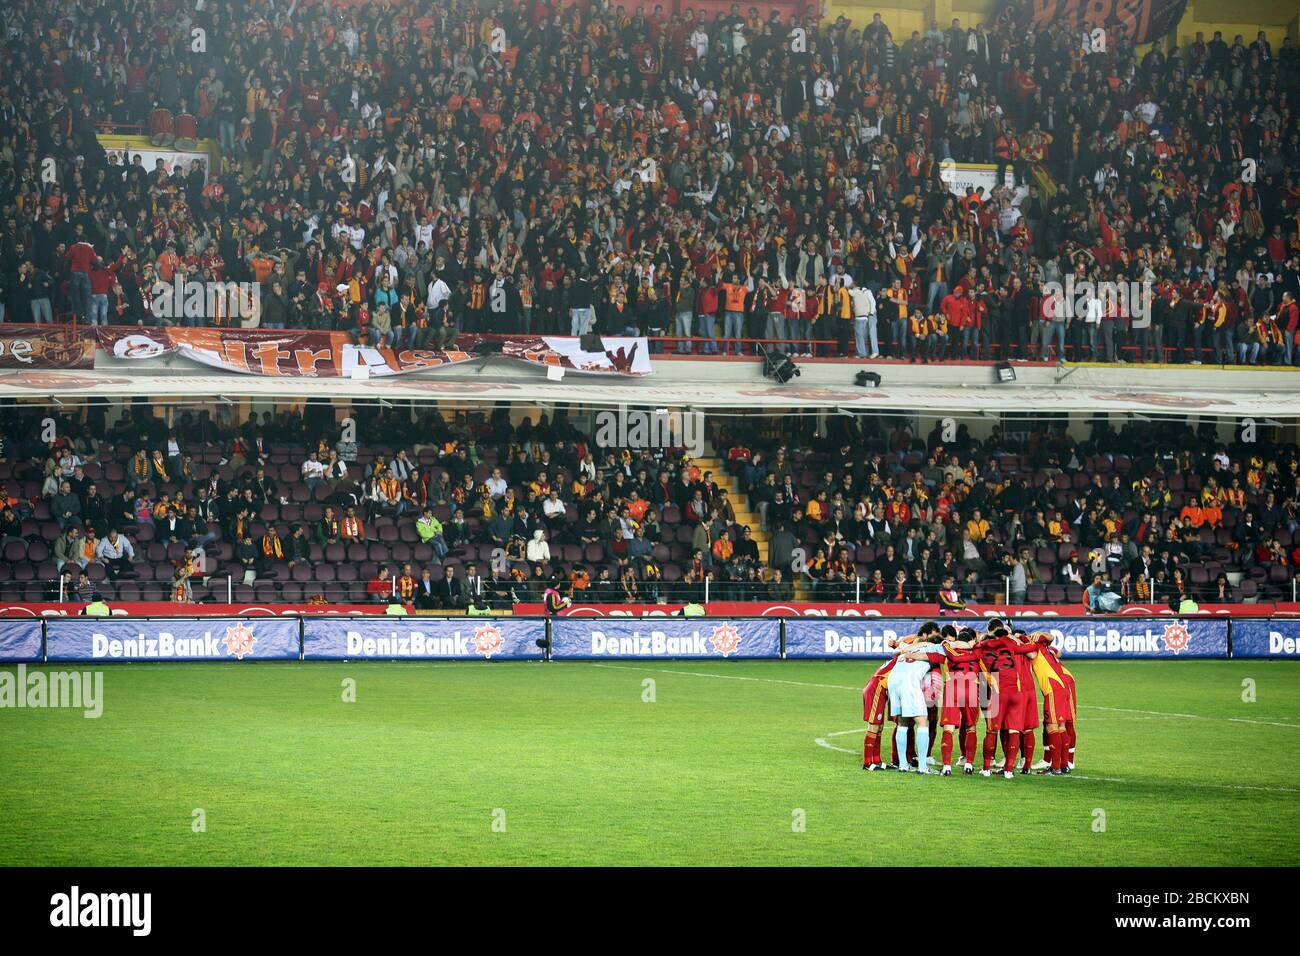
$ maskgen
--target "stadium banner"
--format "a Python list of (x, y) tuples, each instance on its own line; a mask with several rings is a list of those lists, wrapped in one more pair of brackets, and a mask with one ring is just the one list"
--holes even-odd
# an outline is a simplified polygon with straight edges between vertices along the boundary
[(220, 328), (140, 328), (104, 326), (96, 329), (99, 347), (118, 358), (145, 360), (176, 353), (199, 363), (232, 372), (283, 378), (330, 378), (358, 376), (387, 376), (434, 369), (467, 362), (477, 357), (467, 351), (386, 348), (354, 345), (347, 332)]
[(572, 337), (527, 336), (490, 340), (474, 335), (459, 335), (456, 350), (400, 349), (354, 344), (348, 332), (328, 331), (192, 327), (147, 328), (102, 326), (94, 330), (99, 348), (119, 359), (146, 360), (177, 353), (199, 363), (231, 372), (283, 378), (383, 377), (438, 369), (469, 362), (499, 349), (501, 355), (536, 365), (583, 373), (641, 376), (652, 373), (645, 337), (600, 337), (601, 351), (584, 351), (581, 339)]
[[(1114, 3), (1092, 4), (1079, 3), (1075, 0), (1004, 0), (1002, 8), (1011, 12), (1018, 23), (1028, 19), (1041, 29), (1052, 27), (1066, 27), (1088, 37), (1086, 52), (1107, 52), (1107, 34), (1125, 38), (1136, 44), (1147, 44), (1167, 34), (1177, 26), (1186, 8), (1187, 0), (1118, 0)], [(1104, 34), (1094, 33), (1097, 29), (1105, 30)]]
[[(385, 606), (376, 604), (342, 605), (282, 604), (226, 604), (204, 603), (182, 604), (170, 602), (112, 602), (109, 606), (113, 617), (183, 617), (198, 618), (207, 617), (341, 615), (356, 616), (383, 616)], [(86, 605), (82, 603), (0, 603), (0, 617), (74, 617), (81, 614)]]
[(40, 661), (42, 656), (42, 624), (36, 620), (0, 620), (0, 662), (29, 662)]
[(125, 168), (133, 165), (136, 158), (141, 160), (140, 166), (149, 174), (153, 174), (160, 159), (167, 174), (185, 176), (197, 162), (207, 184), (211, 165), (218, 160), (218, 144), (209, 139), (199, 139), (194, 148), (184, 149), (155, 145), (148, 136), (98, 133), (96, 137), (105, 152), (105, 156), (111, 172), (116, 167), (119, 177)]
[(610, 619), (595, 621), (580, 619), (554, 619), (551, 623), (552, 659), (722, 658), (737, 659), (779, 659), (781, 622), (777, 620), (735, 619), (692, 617), (655, 619), (652, 624), (641, 624), (634, 620)]
[(965, 198), (970, 190), (982, 189), (987, 200), (998, 186), (1005, 185), (1012, 189), (1014, 200), (1012, 205), (1018, 205), (1022, 197), (1020, 193), (1028, 190), (1016, 190), (1017, 183), (1014, 171), (1009, 165), (999, 183), (999, 165), (982, 163), (960, 163), (953, 161), (944, 161), (940, 166), (940, 179), (951, 194), (959, 198)]
[(1232, 658), (1270, 658), (1300, 660), (1300, 620), (1239, 619), (1232, 622), (1231, 637), (1232, 641), (1231, 654)]
[[(708, 601), (703, 604), (709, 616), (766, 617), (914, 617), (919, 614), (938, 615), (937, 605), (810, 602), (748, 602)], [(961, 614), (950, 616), (955, 620), (972, 620), (991, 617), (1065, 617), (1080, 616), (1082, 609), (1078, 603), (1055, 605), (969, 605)], [(653, 604), (586, 604), (576, 603), (559, 612), (561, 617), (662, 617), (676, 615), (683, 608), (681, 603)], [(1255, 617), (1272, 614), (1300, 614), (1300, 604), (1264, 604), (1249, 605), (1202, 605), (1196, 615), (1181, 615), (1200, 617), (1241, 615)], [(1125, 605), (1116, 615), (1091, 615), (1095, 617), (1138, 616), (1178, 616), (1165, 604), (1135, 605)], [(514, 606), (514, 613), (522, 615), (545, 615), (546, 610), (543, 604), (521, 603)]]
[(49, 618), (46, 622), (46, 657), (48, 661), (124, 661), (141, 662), (163, 660), (198, 661), (297, 660), (300, 655), (300, 625), (298, 620), (286, 618), (254, 619), (215, 618), (200, 620), (166, 619), (119, 619), (95, 617), (91, 618)]
[[(1064, 657), (1085, 658), (1227, 658), (1229, 621), (1218, 619), (1203, 620), (1062, 618), (1035, 625), (1025, 622), (1022, 626), (1030, 633), (1041, 630), (1049, 632)], [(866, 619), (856, 622), (837, 621), (791, 620), (786, 622), (785, 649), (787, 658), (879, 658), (891, 656), (893, 652), (886, 644), (888, 640), (914, 634), (928, 618), (890, 619), (877, 621)]]
[(588, 350), (583, 347), (587, 337), (538, 336), (532, 337), (506, 338), (502, 343), (502, 355), (547, 367), (557, 367), (574, 372), (610, 375), (644, 376), (652, 373), (647, 339), (643, 337), (600, 337), (600, 350)]
[(893, 618), (878, 620), (868, 618), (856, 620), (833, 620), (793, 619), (785, 623), (785, 658), (882, 658), (892, 656), (893, 650), (885, 642), (916, 633), (927, 618)]
[(0, 369), (92, 369), (94, 364), (95, 339), (88, 330), (76, 330), (62, 326), (0, 325)]
[(1086, 618), (1045, 622), (1041, 628), (1053, 634), (1053, 644), (1060, 650), (1063, 657), (1094, 658), (1221, 659), (1228, 657), (1229, 621), (1221, 618), (1201, 619), (1191, 618), (1161, 619), (1143, 618), (1121, 619), (1112, 617), (1107, 619)]
[(468, 617), (451, 619), (387, 616), (380, 620), (305, 619), (303, 623), (304, 660), (413, 659), (516, 660), (540, 660), (544, 655), (543, 644), (546, 636), (546, 621), (538, 619)]

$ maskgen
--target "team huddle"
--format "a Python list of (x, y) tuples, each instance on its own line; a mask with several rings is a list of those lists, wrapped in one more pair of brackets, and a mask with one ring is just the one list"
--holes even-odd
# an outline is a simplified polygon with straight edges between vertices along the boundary
[[(935, 723), (941, 728), (941, 775), (951, 776), (955, 740), (960, 739), (965, 774), (974, 773), (978, 718), (985, 718), (981, 776), (992, 776), (999, 743), (1002, 749), (1004, 778), (1013, 778), (1019, 760), (1023, 775), (1034, 769), (1051, 776), (1067, 773), (1074, 769), (1076, 696), (1075, 683), (1046, 632), (1027, 634), (996, 618), (989, 621), (987, 633), (977, 634), (972, 628), (926, 622), (917, 633), (890, 643), (896, 654), (875, 672), (863, 691), (865, 730), (863, 769), (929, 772)], [(891, 744), (891, 760), (886, 766), (882, 759), (882, 734), (887, 712), (896, 725)], [(1042, 697), (1043, 761), (1033, 764), (1039, 719), (1037, 704)]]

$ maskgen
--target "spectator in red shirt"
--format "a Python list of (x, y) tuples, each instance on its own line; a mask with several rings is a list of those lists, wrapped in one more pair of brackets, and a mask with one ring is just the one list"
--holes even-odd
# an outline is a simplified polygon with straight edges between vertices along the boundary
[(93, 245), (86, 240), (83, 223), (79, 222), (75, 225), (77, 239), (67, 251), (65, 256), (70, 265), (71, 273), (70, 297), (73, 310), (79, 314), (84, 322), (90, 323), (91, 301), (92, 297), (91, 274), (98, 258)]
[(378, 570), (375, 577), (368, 582), (366, 586), (367, 594), (371, 600), (384, 604), (393, 592), (393, 580), (387, 567), (381, 566)]
[(696, 302), (697, 326), (697, 336), (704, 340), (701, 350), (702, 354), (716, 354), (718, 350), (714, 334), (714, 323), (720, 300), (720, 289), (701, 277)]
[(91, 304), (87, 321), (91, 326), (108, 324), (109, 310), (109, 296), (117, 281), (116, 276), (124, 261), (120, 256), (111, 266), (98, 257), (90, 274), (91, 290)]
[(1291, 365), (1298, 354), (1294, 348), (1297, 335), (1300, 330), (1300, 305), (1298, 305), (1292, 292), (1284, 290), (1276, 318), (1277, 325), (1283, 335), (1286, 365)]

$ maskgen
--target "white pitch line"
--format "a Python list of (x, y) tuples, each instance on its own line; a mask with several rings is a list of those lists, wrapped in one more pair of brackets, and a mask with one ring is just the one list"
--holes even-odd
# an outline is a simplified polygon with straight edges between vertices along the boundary
[[(1300, 793), (1299, 788), (1220, 784), (1195, 781), (1179, 781), (1179, 786), (1187, 786), (1197, 788), (1205, 788), (1254, 791), (1278, 793)], [(1068, 775), (1080, 779), (1119, 783), (1123, 784), (1136, 783), (1140, 784), (1145, 781), (1135, 781), (1124, 778), (1100, 777), (1095, 777), (1072, 773)]]
[(1273, 726), (1294, 729), (1300, 729), (1300, 724), (1297, 724), (1238, 717), (1215, 717), (1181, 713), (1149, 711), (1136, 709), (1111, 707), (1096, 705), (1080, 705), (1080, 709), (1093, 709), (1107, 711), (1140, 714), (1162, 717), (1216, 721), (1222, 721)]
[[(843, 685), (830, 685), (790, 680), (674, 670), (602, 663), (594, 663), (590, 666), (611, 669), (623, 669), (688, 676), (813, 687), (817, 688), (860, 691), (860, 687)], [(1265, 725), (1300, 730), (1300, 724), (1296, 724), (1237, 717), (1221, 717), (1109, 707), (1081, 704), (1080, 709), (1092, 709), (1123, 713), (1139, 714), (1153, 719), (1160, 718), (1193, 719)]]
[[(815, 740), (816, 744), (830, 750), (857, 755), (861, 753), (861, 749), (851, 749), (839, 747), (829, 743), (824, 737), (817, 737)], [(853, 733), (854, 731), (836, 732), (827, 736), (836, 736), (848, 733)], [(855, 731), (860, 733), (863, 731)]]
[[(1300, 793), (1300, 789), (1295, 788), (1220, 784), (1201, 782), (1180, 781), (1180, 785), (1204, 788), (1253, 791), (1279, 793)], [(830, 743), (825, 738), (863, 733), (862, 729), (856, 729), (834, 732), (815, 738), (816, 744), (829, 750), (860, 756), (861, 750), (840, 747)], [(1085, 775), (1072, 772), (1068, 776), (1074, 779), (1125, 784), (1140, 784), (1144, 781), (1136, 781), (1125, 778), (1119, 778)]]

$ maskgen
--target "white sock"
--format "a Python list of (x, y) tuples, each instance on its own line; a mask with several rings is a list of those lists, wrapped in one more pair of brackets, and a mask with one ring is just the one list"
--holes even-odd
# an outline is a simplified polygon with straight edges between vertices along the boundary
[(928, 725), (924, 727), (918, 727), (915, 729), (916, 737), (916, 746), (918, 757), (918, 767), (922, 772), (926, 772), (929, 759), (927, 756), (927, 751), (929, 746), (930, 732)]

